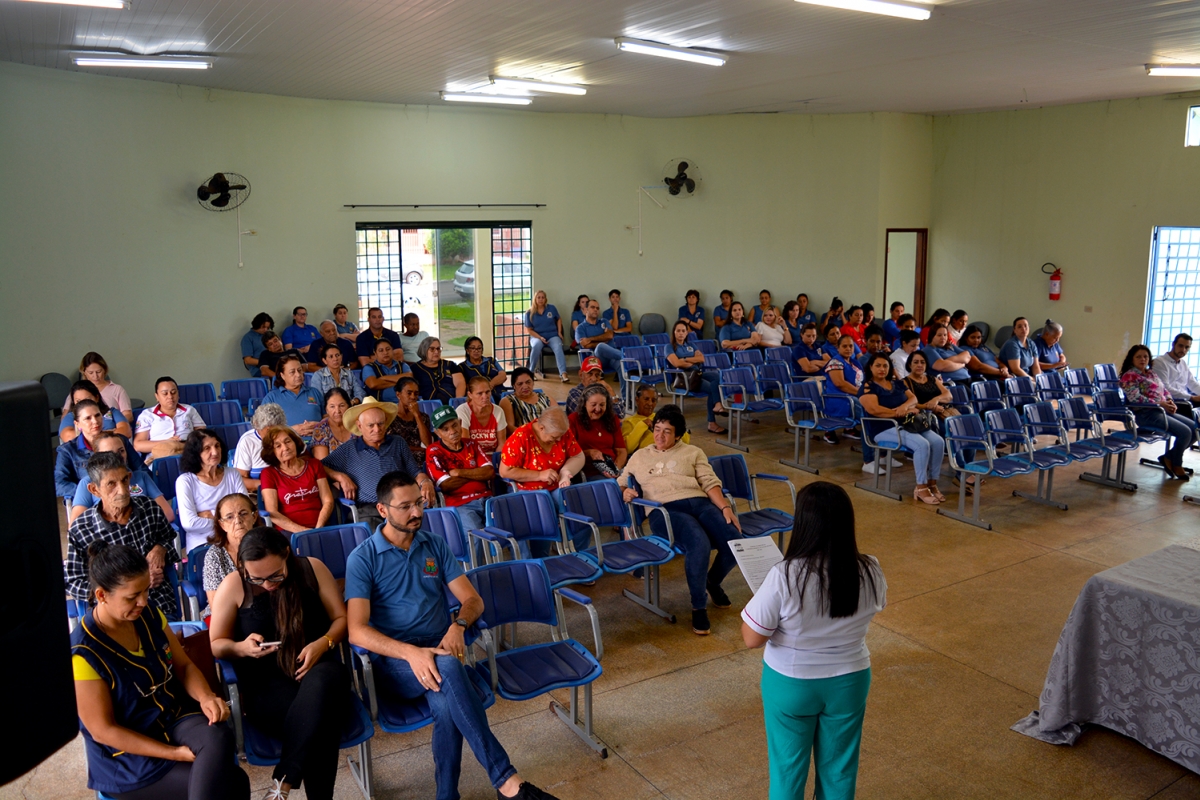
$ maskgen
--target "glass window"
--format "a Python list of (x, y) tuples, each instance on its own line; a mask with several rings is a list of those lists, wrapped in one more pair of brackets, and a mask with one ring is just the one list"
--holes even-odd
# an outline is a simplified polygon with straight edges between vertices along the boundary
[[(1152, 244), (1144, 341), (1155, 357), (1170, 350), (1175, 335), (1182, 332), (1193, 334), (1200, 325), (1200, 228), (1182, 228), (1160, 227), (1155, 229)], [(1200, 349), (1193, 348), (1186, 359), (1194, 374), (1200, 373)]]

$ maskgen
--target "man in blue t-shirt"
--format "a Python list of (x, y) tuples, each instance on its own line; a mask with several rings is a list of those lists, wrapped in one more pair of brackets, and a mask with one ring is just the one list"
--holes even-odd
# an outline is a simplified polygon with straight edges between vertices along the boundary
[(622, 356), (620, 351), (609, 343), (613, 337), (613, 333), (606, 321), (601, 319), (598, 302), (592, 298), (588, 304), (585, 321), (576, 328), (576, 340), (580, 347), (593, 350), (594, 355), (599, 359), (606, 371), (618, 372), (618, 365)]
[[(463, 739), (488, 774), (489, 781), (501, 797), (534, 800), (553, 797), (522, 779), (491, 729), (483, 706), (462, 662), (466, 649), (464, 634), (484, 613), (483, 601), (440, 536), (421, 530), (424, 504), (415, 480), (403, 472), (389, 472), (380, 479), (376, 487), (377, 509), (384, 521), (370, 538), (354, 549), (347, 561), (345, 592), (350, 643), (368, 650), (377, 675), (400, 697), (426, 700), (433, 719), (433, 745), (437, 798), (457, 797)], [(450, 613), (446, 598), (447, 591), (462, 605), (457, 613)]]
[(296, 307), (293, 311), (293, 324), (284, 329), (282, 339), (285, 349), (294, 349), (307, 355), (312, 344), (321, 340), (321, 334), (317, 328), (306, 324), (307, 316), (307, 310), (303, 307)]
[(358, 335), (355, 342), (356, 350), (359, 366), (364, 366), (373, 360), (377, 342), (382, 339), (386, 339), (391, 344), (393, 349), (401, 349), (401, 337), (394, 331), (383, 327), (384, 313), (379, 307), (373, 307), (368, 310), (368, 328)]
[(266, 347), (262, 340), (263, 335), (273, 329), (273, 319), (266, 312), (261, 312), (253, 318), (250, 330), (241, 338), (241, 351), (243, 364), (253, 377), (261, 377), (259, 366), (259, 357)]
[(631, 313), (620, 307), (621, 291), (614, 289), (609, 292), (610, 310), (606, 311), (603, 318), (614, 334), (632, 334), (632, 324)]

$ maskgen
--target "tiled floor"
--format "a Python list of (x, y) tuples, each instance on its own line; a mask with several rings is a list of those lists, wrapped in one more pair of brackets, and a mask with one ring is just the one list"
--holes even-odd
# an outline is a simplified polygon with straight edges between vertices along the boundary
[[(1033, 490), (1033, 477), (985, 483), (981, 508), (995, 528), (989, 532), (937, 516), (931, 508), (883, 498), (848, 486), (862, 477), (860, 456), (845, 442), (835, 448), (815, 442), (812, 459), (823, 470), (819, 478), (781, 466), (777, 460), (792, 457), (792, 440), (778, 419), (744, 427), (750, 470), (787, 474), (798, 486), (822, 478), (846, 485), (855, 503), (860, 548), (879, 557), (889, 582), (889, 605), (869, 631), (874, 672), (858, 778), (861, 798), (1117, 798), (1171, 800), (1200, 797), (1200, 777), (1111, 731), (1090, 729), (1072, 749), (1039, 743), (1008, 728), (1035, 707), (1047, 666), (1062, 625), (1082, 585), (1094, 572), (1196, 536), (1200, 509), (1180, 504), (1185, 487), (1146, 467), (1131, 467), (1128, 474), (1142, 487), (1135, 495), (1078, 481), (1079, 466), (1058, 471), (1055, 496), (1071, 506), (1065, 513), (1011, 496), (1013, 488)], [(673, 626), (633, 606), (619, 594), (633, 580), (611, 576), (589, 591), (602, 619), (605, 673), (596, 683), (595, 726), (611, 755), (602, 761), (563, 727), (540, 699), (517, 704), (500, 700), (489, 713), (495, 731), (524, 775), (562, 798), (757, 798), (767, 796), (765, 740), (759, 690), (760, 658), (741, 645), (737, 610), (749, 599), (749, 590), (736, 572), (725, 582), (735, 608), (711, 611), (713, 636), (697, 638), (686, 625), (687, 595), (679, 561), (664, 568), (663, 603), (682, 618)], [(373, 741), (377, 798), (433, 798), (429, 729), (405, 736), (377, 735)], [(78, 738), (29, 776), (0, 789), (0, 798), (86, 798), (82, 749)], [(482, 770), (467, 753), (460, 787), (464, 798), (493, 797)], [(711, 454), (729, 452), (704, 431), (700, 402), (688, 408), (696, 442)], [(787, 488), (771, 484), (762, 492), (763, 503), (788, 508)], [(584, 615), (568, 611), (573, 633), (590, 644)], [(344, 769), (337, 796), (356, 799), (357, 790)], [(911, 492), (911, 467), (897, 472), (897, 486)], [(254, 786), (264, 787), (270, 771), (251, 768)], [(546, 391), (560, 398), (568, 387), (545, 383)]]

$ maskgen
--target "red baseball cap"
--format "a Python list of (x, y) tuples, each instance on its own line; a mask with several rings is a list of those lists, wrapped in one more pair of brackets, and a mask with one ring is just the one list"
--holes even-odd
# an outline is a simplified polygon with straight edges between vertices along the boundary
[(595, 370), (603, 372), (603, 368), (600, 359), (594, 356), (588, 356), (583, 361), (580, 369), (584, 372)]

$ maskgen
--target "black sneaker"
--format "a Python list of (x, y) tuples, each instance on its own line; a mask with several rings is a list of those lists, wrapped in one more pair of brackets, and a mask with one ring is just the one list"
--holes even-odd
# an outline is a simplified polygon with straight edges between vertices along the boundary
[(860, 432), (855, 429), (847, 429), (843, 431), (843, 435), (848, 439), (857, 440), (861, 440), (862, 436), (861, 436)]
[(692, 612), (692, 629), (695, 634), (705, 636), (710, 634), (711, 628), (706, 609), (694, 609)]
[(731, 607), (731, 602), (729, 597), (719, 584), (708, 582), (707, 587), (708, 593), (712, 599), (714, 607), (724, 609)]
[(497, 796), (498, 800), (558, 800), (558, 798), (540, 789), (528, 781), (521, 783), (517, 794), (511, 798), (507, 798), (497, 790)]
[(824, 442), (831, 445), (837, 445), (840, 441), (836, 433), (832, 431), (824, 433), (823, 440)]

